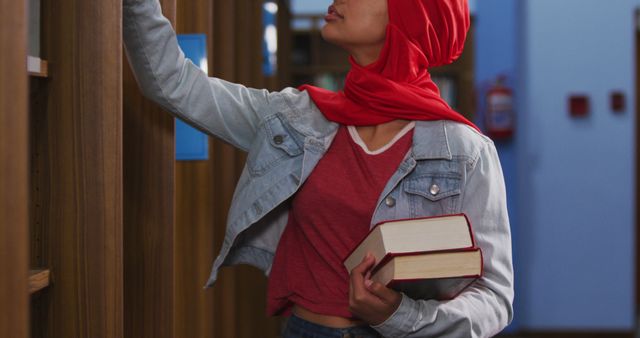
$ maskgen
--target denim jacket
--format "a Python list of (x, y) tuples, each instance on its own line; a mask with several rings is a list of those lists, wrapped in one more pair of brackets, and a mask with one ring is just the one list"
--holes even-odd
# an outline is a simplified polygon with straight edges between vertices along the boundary
[[(259, 267), (268, 276), (278, 242), (286, 224), (291, 198), (305, 181), (329, 147), (337, 131), (338, 124), (326, 120), (305, 91), (289, 88), (279, 91), (255, 89), (208, 76), (184, 56), (177, 43), (175, 33), (169, 22), (162, 14), (158, 0), (124, 0), (123, 15), (123, 31), (126, 54), (143, 93), (178, 118), (247, 152), (248, 156), (232, 200), (222, 249), (215, 261), (205, 289), (215, 282), (221, 266), (243, 263)], [(510, 230), (507, 212), (504, 180), (496, 150), (491, 140), (465, 125), (450, 121), (416, 121), (412, 147), (386, 185), (378, 200), (370, 225), (386, 220), (457, 213), (466, 213), (471, 222), (477, 244), (482, 249), (484, 258), (484, 275), (454, 299), (448, 301), (414, 300), (403, 294), (400, 306), (386, 321), (373, 327), (385, 337), (491, 337), (501, 330), (512, 320), (513, 281)]]

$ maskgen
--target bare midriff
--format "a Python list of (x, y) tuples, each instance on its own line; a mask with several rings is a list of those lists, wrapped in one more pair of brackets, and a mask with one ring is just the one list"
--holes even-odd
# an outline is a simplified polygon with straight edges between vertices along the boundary
[(353, 320), (346, 318), (337, 316), (325, 315), (316, 313), (309, 310), (297, 304), (293, 306), (292, 312), (297, 316), (303, 319), (313, 323), (329, 327), (336, 328), (343, 328), (366, 324), (364, 321), (357, 320)]

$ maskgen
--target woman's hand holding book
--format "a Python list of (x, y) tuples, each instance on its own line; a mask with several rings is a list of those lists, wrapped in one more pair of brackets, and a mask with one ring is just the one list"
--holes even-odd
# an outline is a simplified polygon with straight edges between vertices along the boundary
[(349, 309), (353, 314), (371, 325), (377, 325), (382, 323), (396, 311), (400, 304), (403, 296), (398, 292), (370, 279), (371, 275), (371, 270), (375, 265), (375, 257), (371, 254), (367, 254), (363, 259), (364, 260), (351, 271), (350, 278)]

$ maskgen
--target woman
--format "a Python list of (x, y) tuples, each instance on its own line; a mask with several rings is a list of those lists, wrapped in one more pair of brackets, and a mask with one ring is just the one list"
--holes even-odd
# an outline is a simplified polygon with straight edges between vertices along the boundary
[[(309, 86), (273, 92), (249, 88), (207, 76), (182, 55), (169, 22), (163, 17), (157, 0), (124, 0), (124, 44), (132, 68), (144, 94), (190, 124), (249, 153), (233, 198), (223, 247), (215, 262), (206, 288), (214, 284), (220, 266), (247, 263), (262, 269), (269, 277), (267, 314), (290, 316), (283, 337), (486, 337), (495, 335), (512, 320), (513, 285), (510, 237), (503, 178), (495, 147), (475, 126), (445, 104), (429, 76), (428, 67), (450, 63), (461, 54), (469, 23), (467, 0), (336, 0), (330, 8), (322, 32), (323, 38), (349, 51), (352, 68), (347, 77), (344, 90), (336, 93)], [(369, 272), (375, 261), (369, 256), (350, 273), (342, 265), (342, 260), (374, 224), (384, 220), (450, 214), (465, 212), (473, 225), (476, 241), (484, 256), (484, 275), (451, 301), (416, 300), (369, 280)]]

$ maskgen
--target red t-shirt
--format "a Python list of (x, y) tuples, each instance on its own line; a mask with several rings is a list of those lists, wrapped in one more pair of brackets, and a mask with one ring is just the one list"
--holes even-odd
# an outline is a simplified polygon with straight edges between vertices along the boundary
[(269, 278), (267, 308), (268, 315), (290, 315), (293, 304), (298, 304), (316, 313), (351, 318), (355, 318), (348, 309), (349, 291), (349, 274), (342, 261), (369, 231), (369, 226), (379, 197), (387, 182), (395, 171), (411, 146), (414, 123), (409, 123), (387, 146), (369, 153), (354, 127), (340, 126), (331, 146), (293, 199), (288, 221), (277, 248)]

